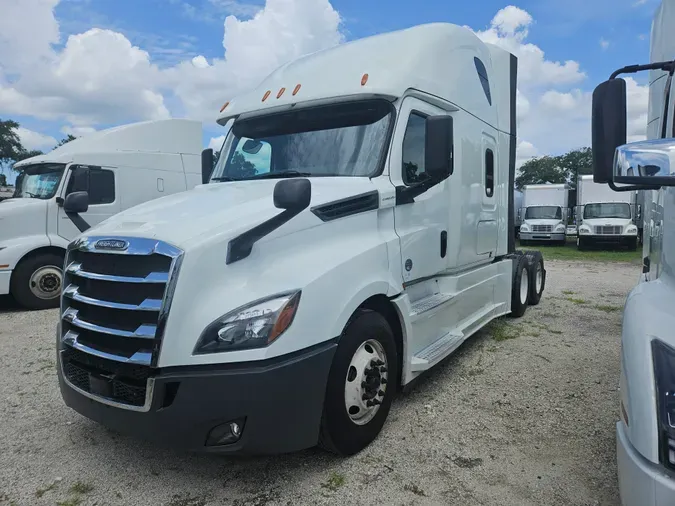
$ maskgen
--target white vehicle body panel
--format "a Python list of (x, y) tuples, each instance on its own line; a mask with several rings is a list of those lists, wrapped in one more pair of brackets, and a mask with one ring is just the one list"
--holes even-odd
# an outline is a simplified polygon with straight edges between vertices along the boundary
[[(522, 224), (520, 230), (521, 240), (550, 241), (565, 241), (567, 228), (566, 224), (568, 208), (569, 190), (567, 184), (538, 184), (523, 186), (523, 195)], [(529, 212), (536, 212), (536, 208), (554, 206), (560, 208), (559, 219), (542, 219), (528, 217), (528, 208), (534, 208)]]
[(0, 203), (0, 295), (9, 293), (12, 272), (20, 261), (41, 248), (54, 248), (64, 252), (68, 244), (81, 233), (65, 213), (57, 201), (67, 196), (72, 167), (76, 165), (94, 166), (114, 174), (114, 201), (90, 206), (88, 211), (80, 216), (91, 226), (97, 225), (121, 210), (155, 198), (187, 190), (201, 183), (201, 123), (193, 121), (172, 119), (131, 124), (117, 127), (87, 135), (65, 144), (46, 154), (21, 161), (14, 166), (19, 170), (37, 164), (55, 163), (64, 164), (63, 174), (52, 196), (48, 199), (26, 198), (11, 198)]

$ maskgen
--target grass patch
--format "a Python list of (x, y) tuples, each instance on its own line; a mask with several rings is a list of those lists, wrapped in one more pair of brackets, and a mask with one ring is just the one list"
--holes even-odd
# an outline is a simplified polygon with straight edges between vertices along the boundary
[(421, 496), (426, 496), (426, 493), (415, 484), (407, 484), (405, 485), (404, 486), (404, 490), (411, 492), (416, 495)]
[(568, 295), (573, 295), (577, 292), (565, 290), (561, 292), (563, 293), (562, 294), (566, 295), (570, 296)]
[(622, 310), (623, 309), (621, 306), (607, 305), (597, 305), (593, 308), (607, 313), (617, 312)]
[(643, 250), (639, 247), (636, 251), (627, 251), (623, 250), (613, 251), (598, 250), (594, 251), (578, 251), (576, 244), (576, 240), (568, 239), (566, 246), (553, 246), (530, 244), (526, 246), (519, 246), (523, 249), (536, 250), (541, 252), (545, 259), (582, 261), (599, 262), (626, 262), (640, 264)]
[(587, 301), (583, 299), (576, 298), (572, 298), (568, 297), (566, 300), (573, 303), (577, 305), (582, 305), (587, 303)]
[(341, 474), (336, 472), (331, 472), (331, 473), (327, 481), (321, 484), (322, 487), (327, 489), (331, 491), (335, 491), (344, 485), (345, 481), (345, 477)]
[(549, 333), (556, 335), (562, 335), (563, 333), (563, 332), (558, 330), (548, 329)]
[(493, 339), (498, 342), (504, 341), (517, 338), (519, 334), (517, 332), (514, 328), (509, 326), (502, 320), (496, 320), (488, 325), (487, 330), (491, 334)]
[(35, 494), (37, 498), (41, 498), (45, 495), (44, 494), (52, 490), (56, 487), (57, 483), (58, 482), (53, 482), (53, 483), (43, 488), (38, 489)]
[(62, 501), (58, 501), (56, 502), (56, 506), (78, 506), (82, 503), (82, 499), (80, 496), (76, 496)]
[(76, 494), (86, 494), (94, 490), (94, 486), (89, 483), (82, 482), (77, 480), (70, 488), (70, 492)]

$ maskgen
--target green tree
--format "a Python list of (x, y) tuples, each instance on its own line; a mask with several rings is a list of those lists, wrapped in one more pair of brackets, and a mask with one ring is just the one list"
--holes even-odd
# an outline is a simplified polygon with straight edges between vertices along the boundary
[(67, 137), (64, 138), (60, 140), (56, 146), (57, 147), (59, 147), (63, 145), (76, 139), (78, 138), (72, 135), (73, 134), (68, 134)]
[(254, 164), (246, 159), (242, 153), (238, 151), (235, 151), (229, 163), (228, 172), (227, 176), (236, 179), (247, 178), (256, 174), (256, 168)]
[(18, 123), (12, 120), (0, 120), (0, 164), (3, 165), (11, 164), (17, 161), (19, 154), (25, 151), (21, 143), (17, 130), (20, 127)]
[(576, 189), (576, 184), (578, 175), (592, 173), (592, 153), (591, 148), (586, 147), (579, 149), (570, 151), (564, 155), (552, 156), (546, 156), (534, 158), (524, 163), (520, 168), (520, 173), (516, 180), (516, 187), (521, 190), (523, 186), (530, 184), (541, 184), (550, 183), (555, 184), (564, 183), (568, 183), (571, 189)]

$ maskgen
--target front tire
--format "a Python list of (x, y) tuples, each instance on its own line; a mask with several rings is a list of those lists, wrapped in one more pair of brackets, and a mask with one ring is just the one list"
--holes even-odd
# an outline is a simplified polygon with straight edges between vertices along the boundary
[(528, 304), (532, 306), (538, 305), (541, 299), (545, 287), (546, 273), (544, 266), (544, 262), (542, 254), (538, 251), (526, 251), (524, 256), (528, 259), (529, 279), (529, 295)]
[(14, 270), (11, 281), (10, 291), (17, 303), (27, 309), (49, 309), (59, 307), (59, 303), (62, 284), (62, 269), (64, 260), (63, 256), (52, 253), (43, 253), (22, 260)]
[(528, 260), (526, 255), (520, 255), (514, 258), (511, 307), (511, 315), (514, 317), (522, 317), (525, 313), (529, 302), (530, 280), (528, 265)]
[(579, 251), (586, 251), (588, 248), (588, 244), (585, 238), (579, 237), (577, 239), (577, 247)]
[(386, 420), (396, 390), (398, 374), (398, 360), (393, 331), (385, 318), (377, 312), (369, 310), (359, 310), (347, 325), (342, 335), (329, 373), (320, 432), (319, 445), (326, 450), (344, 456), (356, 454), (369, 445), (379, 434)]

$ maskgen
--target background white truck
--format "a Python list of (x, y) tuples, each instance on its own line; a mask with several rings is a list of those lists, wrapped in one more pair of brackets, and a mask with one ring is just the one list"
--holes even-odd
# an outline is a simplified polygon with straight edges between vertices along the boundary
[(569, 187), (565, 184), (538, 184), (534, 185), (524, 185), (523, 190), (523, 209), (522, 216), (523, 222), (520, 228), (520, 241), (524, 246), (530, 242), (560, 244), (565, 244), (567, 223), (569, 191)]
[[(663, 506), (675, 504), (675, 333), (675, 313), (672, 308), (675, 297), (675, 228), (671, 217), (675, 214), (675, 137), (672, 90), (675, 71), (675, 0), (663, 0), (656, 12), (652, 26), (650, 64), (629, 66), (615, 71), (609, 80), (599, 85), (593, 93), (593, 149), (595, 182), (608, 184), (614, 190), (628, 193), (638, 191), (644, 195), (644, 215), (643, 266), (639, 284), (629, 293), (624, 308), (621, 338), (621, 362), (619, 420), (616, 426), (618, 476), (622, 505), (627, 506)], [(649, 70), (648, 141), (626, 144), (627, 132), (626, 82), (618, 76)]]
[(615, 192), (608, 185), (595, 183), (592, 175), (583, 175), (579, 177), (577, 188), (577, 215), (580, 219), (577, 241), (578, 249), (582, 250), (595, 246), (622, 246), (633, 250), (637, 248), (638, 230), (636, 223), (637, 204), (636, 206), (636, 191), (624, 192)]
[[(396, 393), (442, 361), (474, 333), (502, 314), (522, 315), (529, 304), (537, 304), (545, 286), (544, 262), (539, 252), (521, 253), (515, 250), (513, 203), (516, 151), (517, 57), (496, 46), (484, 43), (468, 28), (438, 23), (366, 38), (307, 55), (276, 70), (255, 88), (225, 103), (218, 121), (223, 127), (232, 121), (209, 184), (124, 211), (88, 231), (68, 246), (58, 343), (58, 376), (64, 402), (89, 418), (120, 431), (198, 451), (236, 453), (273, 453), (294, 451), (318, 444), (341, 455), (355, 454), (379, 434)], [(86, 209), (87, 192), (68, 195), (63, 207), (72, 211)], [(211, 157), (206, 149), (204, 172), (212, 171)]]
[[(191, 189), (202, 181), (201, 167), (202, 134), (200, 122), (178, 119), (171, 119), (130, 124), (94, 133), (69, 142), (46, 154), (21, 161), (14, 166), (19, 170), (12, 198), (0, 202), (0, 295), (11, 294), (23, 307), (40, 309), (58, 306), (62, 280), (62, 267), (67, 244), (79, 234), (83, 222), (93, 226), (125, 209), (156, 198)], [(81, 190), (89, 191), (89, 209), (78, 217), (69, 214), (62, 206), (68, 195)]]

